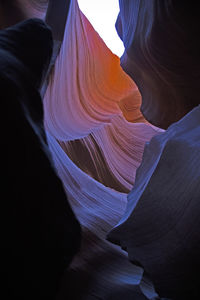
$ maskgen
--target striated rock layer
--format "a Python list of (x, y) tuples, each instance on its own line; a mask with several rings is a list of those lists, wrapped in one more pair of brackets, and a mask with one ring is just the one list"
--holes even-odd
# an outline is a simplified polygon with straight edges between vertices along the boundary
[[(151, 137), (159, 132), (157, 128), (150, 126), (142, 116), (139, 109), (141, 102), (141, 98), (135, 83), (121, 70), (119, 58), (111, 53), (104, 43), (78, 8), (76, 1), (72, 1), (71, 7), (66, 27), (64, 40), (54, 68), (44, 100), (45, 118), (45, 126), (49, 134), (56, 138), (59, 143), (74, 163), (87, 173), (98, 180), (106, 182), (108, 186), (124, 191), (130, 190), (134, 180), (134, 174), (141, 161), (144, 145)], [(106, 180), (106, 174), (110, 177), (114, 179)], [(133, 122), (141, 122), (137, 124), (133, 124)], [(131, 123), (127, 122), (126, 117)]]
[[(119, 220), (125, 211), (127, 195), (134, 183), (136, 170), (140, 164), (145, 143), (162, 131), (148, 124), (140, 112), (141, 97), (136, 84), (122, 71), (119, 58), (110, 51), (85, 17), (80, 11), (76, 0), (72, 0), (71, 4), (62, 45), (54, 67), (44, 99), (45, 123), (49, 146), (60, 177), (63, 183), (71, 205), (82, 226), (83, 234), (83, 240), (81, 252), (75, 259), (66, 275), (59, 296), (61, 300), (71, 293), (75, 299), (94, 299), (98, 297), (104, 299), (120, 299), (125, 296), (127, 300), (135, 297), (143, 299), (147, 295), (151, 300), (156, 294), (151, 284), (147, 279), (143, 280), (143, 269), (130, 263), (127, 258), (126, 252), (106, 241), (106, 235)], [(71, 285), (71, 291), (66, 287)]]
[[(125, 45), (125, 52), (121, 59), (121, 65), (126, 72), (121, 69), (119, 58), (112, 54), (79, 9), (76, 0), (72, 0), (66, 25), (64, 39), (52, 73), (49, 82), (44, 99), (45, 125), (49, 146), (59, 175), (62, 181), (72, 207), (83, 228), (83, 241), (81, 249), (63, 280), (58, 298), (83, 299), (134, 299), (153, 299), (157, 296), (148, 278), (151, 277), (158, 293), (162, 296), (177, 299), (197, 299), (199, 256), (199, 209), (198, 200), (200, 195), (199, 186), (200, 180), (199, 167), (199, 107), (193, 110), (199, 103), (199, 43), (195, 37), (199, 36), (199, 23), (195, 9), (187, 10), (187, 6), (182, 0), (181, 5), (176, 1), (120, 0), (120, 12), (117, 22), (117, 30)], [(31, 1), (21, 0), (26, 6), (26, 14), (45, 17), (45, 1)], [(126, 252), (105, 240), (106, 236), (110, 230), (108, 238), (127, 251), (132, 264), (128, 261)], [(143, 115), (153, 124), (169, 130), (164, 132), (148, 123), (141, 114), (140, 109), (141, 103)], [(144, 276), (143, 267), (146, 272)]]

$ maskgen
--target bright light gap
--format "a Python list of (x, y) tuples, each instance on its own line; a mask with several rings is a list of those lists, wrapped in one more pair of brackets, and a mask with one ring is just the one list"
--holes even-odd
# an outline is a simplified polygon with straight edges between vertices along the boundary
[(113, 53), (121, 57), (124, 51), (124, 46), (117, 33), (115, 28), (115, 24), (119, 11), (119, 5), (118, 0), (78, 0), (79, 6), (81, 10), (85, 15), (88, 19), (94, 28), (99, 34), (106, 44), (110, 49)]

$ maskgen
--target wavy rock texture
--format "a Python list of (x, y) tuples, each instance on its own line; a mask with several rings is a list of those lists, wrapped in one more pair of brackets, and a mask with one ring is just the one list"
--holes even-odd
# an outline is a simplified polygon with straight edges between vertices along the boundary
[(199, 152), (200, 148), (199, 136), (200, 128), (199, 107), (194, 109), (199, 104), (200, 56), (200, 43), (198, 38), (200, 26), (199, 19), (195, 5), (190, 7), (188, 12), (188, 2), (168, 1), (154, 1), (142, 0), (130, 1), (120, 0), (120, 13), (116, 24), (118, 32), (124, 43), (125, 52), (121, 60), (122, 67), (136, 82), (142, 95), (142, 111), (151, 122), (165, 128), (169, 128), (166, 132), (152, 139), (149, 145), (145, 147), (142, 163), (138, 170), (134, 186), (128, 197), (128, 206), (125, 214), (117, 226), (108, 236), (110, 240), (120, 245), (127, 250), (130, 260), (140, 263), (152, 278), (156, 288), (160, 295), (177, 299), (199, 299), (198, 290), (200, 281), (198, 275), (200, 264), (199, 256), (200, 248), (199, 220), (200, 174)]
[(108, 238), (112, 241), (126, 248), (130, 260), (139, 262), (150, 275), (159, 294), (166, 297), (172, 297), (172, 299), (193, 299), (198, 298), (199, 286), (199, 274), (200, 261), (199, 257), (200, 249), (200, 239), (199, 228), (200, 224), (199, 213), (200, 183), (200, 140), (199, 136), (200, 128), (200, 106), (197, 107), (180, 121), (170, 126), (166, 132), (153, 138), (150, 143), (146, 145), (143, 157), (143, 161), (137, 171), (136, 179), (134, 187), (128, 196), (128, 205), (125, 214), (117, 226), (109, 233)]
[[(76, 156), (76, 143), (79, 151), (81, 146), (85, 152), (90, 154), (93, 164), (96, 165), (97, 172), (101, 172), (97, 166), (97, 164), (109, 170), (114, 168), (111, 164), (115, 167), (113, 177), (119, 177), (120, 173), (126, 189), (129, 183), (129, 189), (134, 180), (127, 167), (132, 167), (131, 173), (137, 168), (141, 160), (144, 144), (148, 140), (160, 130), (146, 124), (133, 124), (126, 121), (123, 115), (133, 122), (146, 122), (139, 111), (141, 101), (138, 89), (130, 78), (122, 71), (118, 57), (112, 54), (99, 37), (83, 14), (78, 9), (76, 2), (74, 1), (71, 6), (71, 10), (66, 27), (65, 38), (58, 58), (55, 65), (54, 72), (44, 99), (45, 117), (45, 123), (47, 131), (59, 141), (62, 146), (79, 166), (92, 175), (88, 162), (89, 161)], [(100, 164), (102, 159), (111, 161), (109, 164)], [(69, 57), (68, 68), (65, 66), (66, 57)], [(95, 147), (101, 151), (94, 151)], [(120, 109), (122, 106), (123, 116)], [(75, 151), (71, 151), (73, 147)]]
[[(197, 299), (195, 292), (199, 263), (199, 236), (197, 231), (199, 210), (198, 202), (199, 196), (199, 108), (168, 129), (166, 133), (157, 136), (146, 146), (141, 166), (138, 170), (135, 183), (136, 168), (140, 165), (145, 143), (162, 131), (146, 123), (139, 110), (141, 99), (137, 87), (121, 69), (119, 59), (109, 51), (83, 14), (79, 10), (76, 0), (72, 0), (63, 43), (44, 99), (45, 121), (49, 144), (57, 169), (73, 209), (82, 224), (83, 232), (83, 242), (81, 251), (66, 274), (58, 298), (83, 299), (153, 299), (157, 296), (147, 275), (143, 275), (142, 265), (151, 276), (160, 294), (178, 299)], [(126, 50), (121, 60), (121, 64), (126, 72), (135, 80), (143, 98), (142, 109), (149, 121), (166, 129), (171, 123), (180, 119), (199, 102), (199, 49), (196, 37), (200, 34), (195, 10), (188, 9), (185, 3), (176, 1), (120, 0), (120, 13), (117, 23), (118, 32), (124, 42)], [(106, 241), (106, 234), (123, 217), (115, 229), (110, 232), (109, 239), (126, 249), (130, 260), (139, 266), (129, 263), (126, 252)], [(132, 188), (127, 206), (127, 194)], [(39, 14), (44, 18), (44, 11)]]
[(26, 18), (33, 18), (35, 17), (43, 19), (45, 18), (47, 8), (48, 4), (48, 0), (16, 0), (16, 5), (17, 5), (23, 8), (24, 12), (24, 13), (26, 16)]
[(121, 64), (123, 68), (135, 81), (142, 95), (142, 104), (141, 109), (147, 120), (155, 125), (165, 129), (171, 124), (179, 120), (192, 109), (200, 103), (199, 97), (200, 89), (199, 83), (200, 73), (200, 58), (199, 54), (200, 48), (200, 43), (198, 37), (200, 34), (200, 28), (197, 3), (190, 7), (187, 1), (180, 2), (175, 0), (158, 1), (138, 0), (120, 0), (120, 12), (116, 26), (125, 47), (125, 52), (121, 59)]
[[(141, 100), (136, 84), (121, 70), (119, 58), (111, 53), (86, 18), (80, 11), (75, 0), (71, 4), (66, 26), (64, 40), (51, 77), (44, 99), (45, 123), (49, 144), (59, 175), (62, 180), (71, 205), (83, 228), (83, 242), (82, 249), (67, 273), (59, 297), (68, 296), (71, 291), (74, 299), (94, 299), (98, 297), (102, 299), (131, 299), (135, 296), (139, 299), (144, 299), (146, 294), (151, 300), (155, 295), (152, 286), (142, 279), (143, 269), (130, 263), (125, 252), (105, 240), (106, 234), (118, 221), (124, 212), (126, 206), (127, 192), (131, 190), (134, 181), (136, 169), (140, 164), (145, 143), (161, 131), (148, 124), (139, 111)], [(66, 285), (71, 286), (72, 290), (66, 289)]]

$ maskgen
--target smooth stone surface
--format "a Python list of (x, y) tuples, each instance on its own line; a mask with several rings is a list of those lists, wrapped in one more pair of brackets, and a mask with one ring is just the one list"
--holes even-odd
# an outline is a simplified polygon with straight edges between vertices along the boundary
[(200, 209), (200, 120), (200, 106), (194, 109), (178, 122), (170, 126), (166, 132), (155, 137), (147, 144), (145, 148), (142, 162), (136, 173), (136, 180), (133, 188), (128, 197), (128, 204), (125, 213), (120, 221), (108, 235), (108, 239), (121, 246), (126, 247), (130, 260), (136, 260), (142, 265), (152, 280), (159, 295), (164, 297), (168, 297), (174, 299), (191, 299), (191, 297), (198, 297), (199, 282), (200, 252), (200, 235), (199, 231), (200, 221), (199, 217)]

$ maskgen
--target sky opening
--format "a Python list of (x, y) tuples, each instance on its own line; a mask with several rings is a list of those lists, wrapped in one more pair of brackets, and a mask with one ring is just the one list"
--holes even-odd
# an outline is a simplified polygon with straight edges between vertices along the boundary
[(117, 33), (115, 28), (115, 24), (119, 11), (119, 4), (118, 0), (78, 0), (79, 6), (81, 10), (89, 20), (90, 22), (112, 52), (120, 57), (121, 57), (124, 51), (124, 46)]

